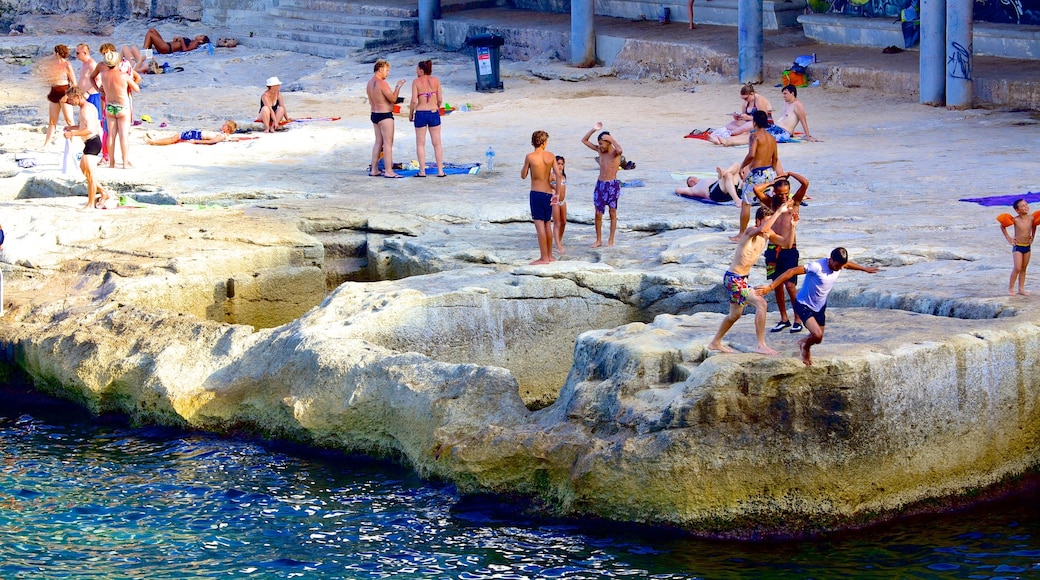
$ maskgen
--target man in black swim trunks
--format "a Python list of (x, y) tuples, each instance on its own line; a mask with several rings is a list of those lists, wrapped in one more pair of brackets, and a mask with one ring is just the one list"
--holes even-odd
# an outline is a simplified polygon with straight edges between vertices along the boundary
[[(402, 177), (393, 171), (392, 152), (394, 133), (393, 111), (399, 97), (399, 93), (406, 81), (401, 79), (396, 83), (396, 87), (392, 91), (386, 81), (389, 74), (390, 66), (387, 60), (379, 59), (374, 66), (374, 73), (367, 85), (366, 89), (371, 109), (370, 119), (373, 124), (375, 136), (375, 144), (373, 148), (370, 175), (374, 177), (381, 175), (388, 178), (397, 178)], [(381, 152), (383, 157), (384, 170), (380, 173), (378, 164)]]
[(675, 194), (688, 198), (709, 199), (717, 203), (734, 203), (737, 207), (741, 207), (741, 200), (736, 192), (739, 181), (739, 165), (735, 163), (728, 170), (724, 170), (720, 167), (716, 167), (717, 179), (713, 181), (693, 176), (687, 177), (686, 182), (687, 187), (674, 189)]
[(93, 104), (89, 102), (81, 89), (77, 87), (70, 87), (66, 94), (66, 102), (80, 109), (78, 126), (66, 126), (64, 130), (64, 138), (81, 137), (84, 142), (83, 154), (80, 160), (80, 168), (86, 178), (88, 195), (87, 209), (104, 206), (109, 197), (104, 189), (95, 181), (92, 171), (96, 156), (100, 153), (102, 148), (101, 127), (96, 108)]

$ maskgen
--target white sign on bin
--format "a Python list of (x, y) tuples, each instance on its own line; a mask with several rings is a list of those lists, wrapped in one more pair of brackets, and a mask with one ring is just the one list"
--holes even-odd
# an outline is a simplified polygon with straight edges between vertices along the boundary
[(488, 76), (492, 74), (491, 58), (489, 47), (477, 47), (477, 53), (478, 69), (481, 76)]

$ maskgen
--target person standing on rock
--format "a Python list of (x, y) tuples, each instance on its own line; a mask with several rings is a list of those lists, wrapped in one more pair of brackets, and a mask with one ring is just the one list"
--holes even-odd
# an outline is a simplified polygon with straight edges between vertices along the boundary
[(824, 335), (826, 304), (827, 297), (842, 270), (847, 268), (874, 274), (879, 270), (874, 267), (865, 267), (849, 261), (846, 249), (841, 246), (832, 250), (829, 258), (823, 258), (788, 270), (770, 284), (756, 289), (756, 293), (761, 296), (769, 293), (780, 287), (793, 277), (799, 275), (805, 275), (805, 279), (792, 306), (797, 316), (801, 318), (810, 335), (798, 341), (803, 363), (807, 366), (812, 366), (810, 349), (813, 345), (821, 343)]
[(526, 156), (521, 171), (521, 179), (531, 176), (531, 188), (529, 194), (530, 208), (535, 227), (540, 253), (539, 259), (530, 263), (534, 265), (547, 264), (555, 260), (552, 255), (553, 233), (551, 222), (552, 216), (552, 208), (558, 201), (555, 187), (549, 182), (562, 183), (563, 177), (558, 174), (554, 155), (546, 149), (548, 134), (544, 131), (534, 131), (531, 141), (534, 150)]
[(787, 242), (772, 231), (771, 227), (778, 218), (789, 210), (789, 206), (783, 203), (775, 213), (764, 205), (757, 209), (755, 225), (747, 229), (739, 236), (734, 257), (728, 270), (723, 276), (723, 285), (730, 293), (729, 312), (722, 322), (716, 334), (706, 347), (710, 350), (731, 353), (735, 351), (721, 343), (722, 338), (741, 316), (748, 301), (755, 309), (755, 329), (757, 341), (755, 352), (774, 356), (778, 352), (765, 345), (765, 332), (767, 304), (760, 294), (752, 291), (747, 282), (750, 270), (765, 250), (767, 242), (782, 244)]
[[(1025, 199), (1018, 199), (1012, 205), (1017, 215), (1013, 217), (1009, 214), (1002, 214), (997, 218), (1004, 236), (1012, 248), (1013, 267), (1009, 283), (1008, 294), (1016, 295), (1015, 287), (1016, 279), (1018, 283), (1018, 294), (1026, 296), (1031, 295), (1025, 289), (1026, 272), (1031, 256), (1031, 244), (1034, 239), (1040, 212), (1035, 216), (1029, 215), (1029, 206)], [(1014, 225), (1014, 238), (1008, 235), (1007, 228)]]
[(596, 240), (592, 247), (599, 247), (603, 246), (602, 235), (602, 224), (603, 214), (609, 207), (610, 223), (610, 231), (607, 246), (613, 246), (617, 224), (616, 210), (621, 190), (620, 181), (616, 180), (620, 165), (619, 161), (623, 153), (621, 146), (607, 131), (601, 132), (597, 138), (597, 144), (593, 145), (589, 139), (594, 132), (603, 128), (602, 122), (598, 122), (586, 133), (581, 142), (598, 153), (599, 175), (594, 191), (594, 202), (595, 214), (594, 223)]
[(409, 116), (414, 125), (416, 140), (416, 149), (419, 166), (419, 177), (426, 177), (426, 134), (429, 133), (435, 156), (438, 177), (445, 177), (443, 165), (443, 152), (441, 140), (441, 124), (440, 111), (443, 101), (443, 91), (439, 79), (432, 75), (432, 60), (426, 60), (418, 63), (416, 70), (417, 77), (412, 83)]
[(44, 59), (39, 66), (39, 70), (45, 81), (49, 86), (49, 92), (46, 97), (49, 103), (48, 118), (48, 127), (45, 135), (44, 148), (52, 142), (60, 113), (62, 114), (67, 125), (71, 125), (73, 121), (71, 109), (63, 99), (68, 88), (76, 85), (76, 76), (71, 65), (68, 61), (69, 49), (65, 44), (59, 44), (54, 47), (52, 56)]
[[(380, 59), (373, 65), (374, 74), (368, 82), (366, 89), (371, 111), (370, 118), (373, 125), (375, 136), (370, 172), (371, 177), (401, 178), (402, 176), (394, 172), (392, 157), (392, 153), (394, 134), (394, 108), (399, 96), (400, 91), (406, 81), (402, 79), (397, 82), (395, 88), (391, 90), (386, 80), (389, 76), (390, 66), (387, 60)], [(378, 164), (381, 153), (383, 158), (384, 168), (381, 173)]]
[(109, 163), (110, 168), (115, 168), (115, 143), (118, 139), (123, 167), (128, 168), (133, 167), (128, 158), (129, 150), (129, 129), (132, 123), (132, 103), (130, 97), (130, 91), (139, 92), (139, 87), (134, 78), (120, 67), (122, 60), (118, 53), (112, 51), (104, 52), (104, 65), (100, 74), (105, 101), (106, 118), (110, 128), (108, 141)]
[(748, 152), (741, 164), (740, 170), (749, 169), (742, 193), (742, 202), (740, 217), (740, 233), (734, 237), (730, 237), (731, 241), (737, 241), (746, 228), (750, 218), (750, 206), (755, 185), (774, 181), (778, 173), (784, 173), (778, 157), (776, 139), (767, 131), (769, 120), (765, 110), (756, 110), (752, 115), (755, 131), (751, 138)]
[(102, 129), (102, 156), (107, 156), (107, 148), (105, 144), (107, 140), (107, 125), (104, 118), (104, 108), (101, 95), (94, 80), (94, 74), (98, 64), (93, 58), (89, 46), (85, 42), (76, 46), (76, 57), (82, 64), (80, 72), (78, 76), (77, 85), (85, 95), (87, 99), (97, 110)]
[(93, 168), (92, 159), (101, 153), (102, 144), (101, 125), (94, 105), (88, 101), (82, 90), (77, 87), (72, 87), (67, 91), (66, 100), (69, 104), (80, 108), (79, 126), (66, 126), (64, 130), (64, 138), (69, 139), (76, 137), (82, 137), (84, 144), (83, 152), (80, 162), (80, 168), (86, 178), (88, 197), (86, 208), (102, 208), (109, 197), (105, 190), (96, 181), (92, 172)]

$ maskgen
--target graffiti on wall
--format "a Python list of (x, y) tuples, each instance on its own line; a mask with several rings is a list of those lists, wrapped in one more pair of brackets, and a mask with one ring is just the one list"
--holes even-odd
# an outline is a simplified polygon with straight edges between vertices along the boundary
[[(974, 0), (973, 5), (974, 20), (978, 21), (1032, 25), (1040, 25), (1040, 0)], [(899, 19), (902, 10), (918, 2), (915, 0), (808, 0), (810, 11), (817, 13), (837, 13), (873, 17)]]

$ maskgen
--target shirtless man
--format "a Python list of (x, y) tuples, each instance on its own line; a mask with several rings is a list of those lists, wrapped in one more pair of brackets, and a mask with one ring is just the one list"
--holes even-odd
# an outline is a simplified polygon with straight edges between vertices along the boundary
[(63, 136), (67, 139), (74, 137), (81, 137), (84, 143), (83, 154), (80, 160), (80, 168), (86, 178), (87, 184), (88, 199), (85, 209), (102, 207), (109, 197), (105, 190), (95, 181), (92, 171), (91, 159), (100, 153), (102, 144), (101, 133), (101, 126), (95, 106), (87, 100), (82, 90), (77, 87), (71, 87), (66, 94), (66, 100), (70, 105), (80, 107), (79, 126), (65, 126)]
[(553, 232), (551, 224), (552, 214), (552, 206), (559, 202), (555, 187), (549, 181), (559, 184), (563, 178), (558, 175), (554, 155), (546, 150), (548, 134), (540, 130), (533, 133), (531, 141), (534, 150), (526, 156), (521, 171), (521, 178), (526, 179), (530, 173), (531, 179), (531, 187), (529, 195), (529, 201), (536, 232), (540, 253), (539, 259), (530, 263), (533, 265), (546, 264), (554, 261), (552, 254)]
[(609, 207), (610, 223), (610, 230), (607, 244), (608, 248), (614, 244), (617, 221), (616, 213), (618, 200), (620, 193), (620, 183), (617, 179), (617, 173), (619, 169), (619, 160), (623, 153), (620, 144), (606, 131), (601, 132), (597, 138), (597, 145), (593, 145), (589, 139), (594, 132), (603, 128), (602, 122), (598, 122), (586, 133), (581, 142), (598, 153), (599, 175), (594, 191), (595, 225), (596, 240), (592, 247), (599, 247), (603, 246), (602, 237), (602, 224), (603, 214)]
[[(785, 102), (782, 114), (767, 130), (777, 139), (782, 141), (791, 139), (800, 123), (806, 141), (815, 142), (820, 141), (812, 136), (808, 127), (805, 108), (802, 102), (797, 99), (797, 87), (793, 85), (787, 85), (782, 90), (782, 96)], [(748, 143), (750, 134), (741, 134), (719, 140), (715, 143), (726, 146), (742, 145)]]
[(105, 107), (110, 129), (108, 143), (108, 148), (110, 156), (110, 168), (115, 168), (115, 142), (118, 137), (123, 165), (124, 169), (133, 167), (128, 158), (128, 134), (132, 121), (129, 91), (139, 92), (139, 86), (132, 77), (119, 66), (122, 60), (117, 52), (109, 51), (104, 54), (104, 67), (100, 75), (105, 96), (106, 103)]
[[(1026, 271), (1031, 257), (1031, 244), (1034, 238), (1037, 226), (1033, 216), (1029, 214), (1029, 207), (1025, 199), (1018, 199), (1013, 204), (1016, 215), (1011, 218), (1011, 222), (1001, 221), (1001, 230), (1005, 238), (1012, 248), (1013, 267), (1009, 283), (1008, 295), (1015, 295), (1015, 284), (1018, 280), (1018, 289), (1017, 293), (1026, 296), (1031, 294), (1025, 290)], [(1008, 236), (1007, 227), (1014, 225), (1014, 237)]]
[(722, 344), (721, 339), (741, 316), (747, 301), (755, 308), (755, 328), (757, 343), (755, 351), (762, 354), (773, 355), (778, 353), (765, 344), (765, 329), (767, 304), (761, 296), (750, 288), (747, 282), (750, 271), (765, 249), (767, 242), (784, 243), (783, 239), (771, 230), (773, 223), (790, 208), (786, 204), (782, 204), (776, 213), (764, 206), (757, 209), (755, 225), (745, 230), (739, 237), (734, 257), (728, 270), (723, 277), (723, 285), (730, 293), (729, 312), (722, 322), (716, 334), (706, 348), (731, 354), (734, 350)]
[(804, 321), (810, 335), (798, 341), (804, 366), (812, 366), (810, 349), (813, 345), (821, 343), (823, 339), (826, 315), (826, 300), (836, 281), (843, 269), (856, 270), (874, 274), (879, 270), (874, 267), (865, 267), (849, 261), (846, 249), (839, 246), (833, 250), (828, 258), (821, 259), (790, 269), (769, 285), (756, 288), (756, 294), (764, 295), (798, 275), (805, 275), (805, 280), (792, 305), (795, 311)]
[[(808, 190), (808, 180), (801, 175), (790, 172), (780, 176), (773, 182), (756, 185), (754, 191), (762, 205), (775, 209), (781, 204), (787, 204), (789, 200), (790, 186), (788, 178), (792, 178), (799, 182), (800, 188), (790, 200), (791, 211), (777, 220), (771, 229), (787, 242), (783, 245), (772, 243), (768, 245), (765, 253), (766, 261), (766, 275), (768, 280), (775, 280), (786, 271), (798, 266), (799, 256), (796, 241), (796, 226), (799, 219), (799, 207)], [(797, 289), (797, 276), (775, 289), (775, 297), (781, 319), (770, 331), (774, 333), (789, 327), (792, 334), (802, 331), (801, 320), (795, 310), (793, 327), (788, 319), (784, 292), (786, 288), (793, 306)], [(772, 188), (773, 196), (769, 197), (764, 193), (767, 188)]]
[[(399, 178), (402, 177), (394, 172), (392, 158), (392, 151), (394, 135), (394, 124), (393, 111), (399, 97), (399, 93), (406, 81), (402, 79), (397, 82), (395, 87), (392, 91), (386, 81), (389, 75), (390, 66), (387, 60), (380, 59), (373, 65), (374, 74), (368, 82), (366, 89), (371, 111), (370, 118), (373, 125), (375, 136), (375, 142), (372, 152), (372, 158), (370, 176), (375, 177), (381, 175), (388, 178)], [(380, 153), (382, 153), (384, 162), (384, 170), (380, 173), (378, 166)]]
[(755, 185), (775, 181), (778, 172), (782, 172), (782, 167), (778, 158), (776, 139), (767, 131), (768, 123), (768, 114), (762, 110), (756, 110), (752, 116), (755, 127), (755, 131), (750, 141), (748, 152), (740, 166), (742, 174), (745, 168), (749, 169), (742, 193), (742, 204), (740, 214), (740, 231), (737, 236), (730, 237), (730, 241), (737, 241), (747, 227), (750, 217), (750, 206)]
[(685, 197), (692, 198), (709, 199), (718, 203), (727, 203), (732, 202), (739, 208), (742, 204), (740, 197), (736, 192), (739, 181), (739, 164), (735, 163), (729, 168), (725, 170), (716, 166), (717, 180), (702, 179), (692, 175), (686, 179), (686, 188), (675, 188), (675, 194)]
[(76, 57), (82, 64), (77, 80), (77, 85), (97, 111), (102, 130), (102, 141), (103, 145), (102, 156), (107, 152), (104, 146), (107, 140), (107, 125), (104, 121), (103, 104), (101, 95), (94, 80), (94, 72), (99, 64), (93, 59), (89, 47), (85, 42), (76, 46)]
[(157, 146), (171, 145), (183, 142), (197, 144), (210, 145), (229, 140), (229, 136), (237, 130), (237, 123), (232, 120), (226, 120), (223, 124), (219, 132), (196, 130), (188, 130), (171, 136), (158, 138), (153, 137), (150, 133), (146, 133), (145, 140), (147, 144)]
[(174, 37), (168, 42), (164, 40), (160, 34), (155, 28), (151, 28), (146, 33), (143, 43), (143, 49), (152, 49), (161, 54), (169, 54), (175, 52), (188, 52), (196, 49), (201, 45), (211, 42), (207, 35), (198, 35), (191, 39), (184, 37)]

